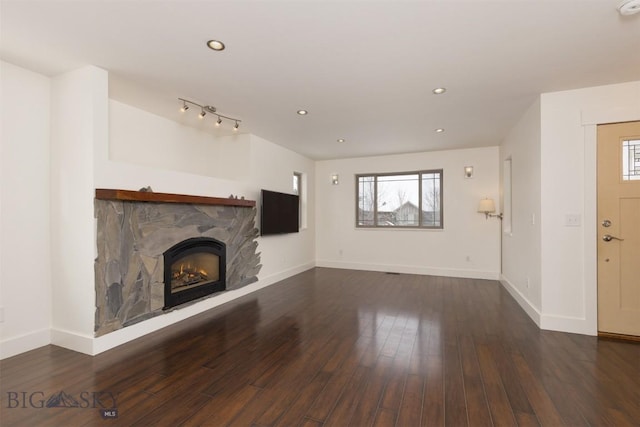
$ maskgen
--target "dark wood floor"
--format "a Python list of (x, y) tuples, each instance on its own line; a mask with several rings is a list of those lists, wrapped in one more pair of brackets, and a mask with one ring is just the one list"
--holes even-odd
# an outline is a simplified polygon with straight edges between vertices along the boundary
[[(53, 345), (1, 361), (1, 426), (161, 425), (264, 426), (418, 426), (422, 425), (475, 426), (640, 425), (640, 345), (601, 340), (591, 337), (539, 330), (497, 282), (488, 281), (317, 268), (92, 358)], [(61, 402), (77, 402), (80, 407), (45, 407), (48, 400), (63, 391), (67, 396)], [(102, 419), (101, 408), (117, 408), (117, 419)]]

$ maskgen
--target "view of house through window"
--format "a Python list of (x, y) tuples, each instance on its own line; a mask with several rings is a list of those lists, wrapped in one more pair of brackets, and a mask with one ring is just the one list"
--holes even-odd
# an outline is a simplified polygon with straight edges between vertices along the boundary
[(357, 227), (384, 227), (443, 228), (442, 208), (442, 170), (429, 170), (427, 171), (394, 173), (390, 174), (365, 174), (356, 176), (357, 188), (357, 204), (356, 223)]

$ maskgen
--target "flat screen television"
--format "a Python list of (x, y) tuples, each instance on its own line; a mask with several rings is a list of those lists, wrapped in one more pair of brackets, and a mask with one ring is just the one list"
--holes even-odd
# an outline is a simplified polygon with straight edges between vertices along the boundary
[(269, 235), (291, 233), (297, 233), (299, 230), (299, 196), (291, 194), (282, 193), (263, 189), (261, 192), (261, 208), (260, 233), (262, 236)]

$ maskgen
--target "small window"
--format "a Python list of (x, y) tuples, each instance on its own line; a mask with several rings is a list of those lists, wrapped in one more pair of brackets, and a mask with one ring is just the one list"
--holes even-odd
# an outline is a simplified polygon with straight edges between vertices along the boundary
[(623, 141), (622, 154), (622, 178), (624, 181), (633, 180), (640, 180), (640, 140), (629, 140)]
[(300, 229), (305, 229), (307, 226), (306, 201), (306, 194), (304, 189), (305, 183), (303, 180), (303, 174), (298, 172), (293, 172), (293, 194), (299, 195), (299, 219)]
[(356, 226), (366, 228), (370, 227), (407, 228), (431, 228), (438, 229), (443, 228), (442, 203), (443, 174), (442, 170), (429, 170), (425, 171), (382, 174), (364, 174), (356, 176), (357, 195)]
[(512, 233), (512, 159), (509, 158), (503, 161), (503, 218), (502, 223), (503, 229), (503, 233)]
[(302, 183), (302, 174), (294, 171), (293, 176), (293, 193), (299, 196), (301, 195)]

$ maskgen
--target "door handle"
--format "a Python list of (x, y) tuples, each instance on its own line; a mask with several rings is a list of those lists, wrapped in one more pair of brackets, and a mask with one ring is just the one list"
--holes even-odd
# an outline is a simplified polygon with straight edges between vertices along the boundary
[(602, 240), (606, 242), (611, 242), (609, 241), (615, 240), (624, 241), (624, 239), (613, 236), (609, 234), (605, 234), (602, 238)]

